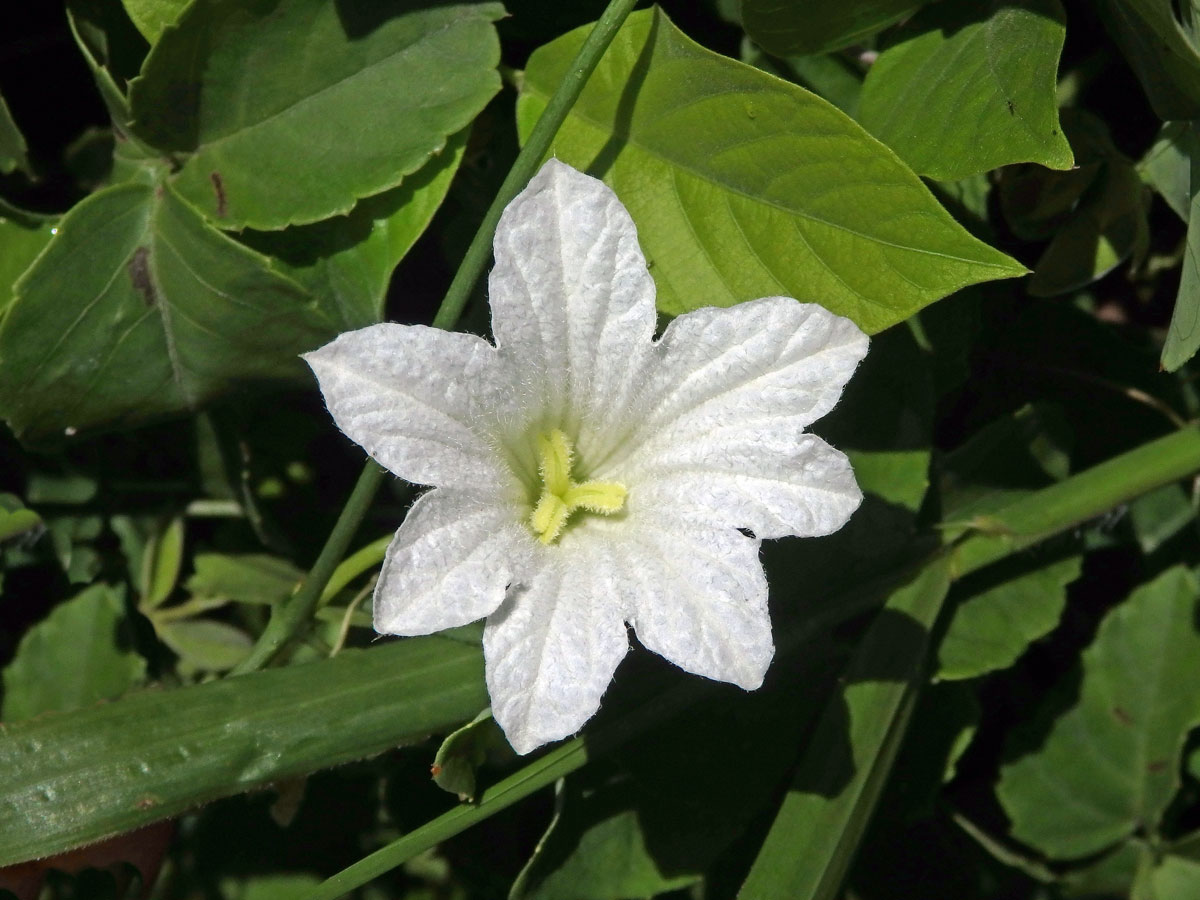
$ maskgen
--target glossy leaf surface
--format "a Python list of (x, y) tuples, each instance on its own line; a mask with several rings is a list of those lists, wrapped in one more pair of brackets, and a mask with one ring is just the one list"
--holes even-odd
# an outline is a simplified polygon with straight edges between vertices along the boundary
[[(675, 315), (705, 305), (725, 306), (758, 297), (783, 294), (822, 304), (873, 333), (905, 318), (919, 308), (967, 284), (1023, 274), (1021, 265), (972, 237), (948, 216), (912, 171), (841, 112), (813, 94), (695, 45), (658, 10), (631, 14), (554, 141), (551, 152), (566, 162), (604, 177), (630, 209), (656, 282), (660, 311)], [(527, 136), (584, 37), (579, 29), (534, 52), (526, 71), (517, 115), (522, 134)]]

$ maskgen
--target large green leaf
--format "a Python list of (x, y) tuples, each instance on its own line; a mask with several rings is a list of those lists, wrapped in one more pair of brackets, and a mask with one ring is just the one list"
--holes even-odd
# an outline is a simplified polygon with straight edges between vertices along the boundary
[(281, 260), (291, 274), (315, 296), (326, 298), (339, 318), (339, 329), (350, 330), (380, 321), (392, 272), (427, 226), (441, 204), (459, 166), (466, 145), (467, 131), (450, 136), (445, 147), (417, 172), (406, 178), (399, 187), (359, 202), (349, 214), (309, 225), (292, 227), (276, 232), (264, 232), (242, 235), (246, 243)]
[[(1008, 257), (971, 237), (940, 207), (919, 179), (887, 149), (841, 112), (809, 92), (694, 44), (657, 9), (631, 14), (556, 137), (551, 152), (560, 159), (604, 177), (632, 213), (657, 285), (659, 308), (670, 315), (707, 305), (725, 306), (762, 296), (785, 294), (820, 303), (875, 333), (907, 317), (919, 308), (967, 284), (1022, 274), (1024, 269)], [(528, 135), (586, 35), (581, 28), (535, 51), (526, 70), (517, 114), (521, 134)]]
[(297, 284), (272, 270), (267, 259), (213, 230), (168, 187), (129, 183), (102, 190), (79, 204), (64, 217), (53, 240), (18, 284), (17, 295), (0, 327), (0, 411), (22, 439), (38, 440), (95, 426), (136, 422), (195, 408), (235, 383), (293, 378), (302, 372), (296, 354), (319, 345), (336, 331), (328, 317)]
[(128, 649), (129, 635), (125, 633), (123, 591), (98, 583), (55, 608), (48, 617), (33, 627), (23, 638), (12, 661), (4, 670), (3, 720), (7, 723), (14, 723), (51, 711), (65, 712), (117, 697), (141, 681), (145, 672), (145, 662), (142, 657)]
[(11, 113), (4, 99), (0, 95), (0, 174), (8, 174), (18, 170), (28, 170), (27, 147), (23, 136), (12, 117)]
[(395, 642), (366, 651), (347, 650), (331, 660), (256, 673), (176, 690), (147, 690), (69, 715), (48, 716), (9, 725), (0, 735), (0, 865), (51, 854), (177, 814), (205, 802), (329, 766), (366, 757), (470, 718), (486, 703), (479, 648), (438, 636)]
[(1181, 687), (1200, 683), (1200, 637), (1195, 626), (1200, 584), (1189, 570), (1177, 566), (1135, 591), (1130, 598), (1106, 616), (1094, 642), (1083, 654), (1083, 681), (1078, 703), (1054, 722), (1043, 746), (1003, 767), (997, 790), (1016, 838), (1053, 857), (1068, 858), (1089, 855), (1137, 831), (1155, 835), (1161, 815), (1180, 784), (1181, 754), (1186, 733), (1200, 722), (1200, 693)]
[(771, 53), (781, 56), (834, 50), (860, 40), (902, 18), (921, 6), (926, 0), (808, 0), (804, 2), (782, 2), (778, 0), (742, 0), (741, 10), (744, 27), (753, 40)]
[(1157, 115), (1164, 120), (1188, 119), (1200, 116), (1200, 54), (1187, 32), (1175, 17), (1171, 0), (1097, 0), (1096, 5), (1106, 25), (1137, 75)]
[(1083, 557), (1073, 556), (1012, 574), (1000, 583), (970, 596), (959, 605), (939, 648), (940, 678), (947, 680), (970, 678), (1011, 665), (1031, 642), (1047, 634), (1057, 625), (1066, 601), (1066, 586), (1080, 576)]
[(174, 23), (180, 16), (191, 0), (122, 0), (125, 10), (141, 34), (152, 44), (156, 42), (166, 27)]
[(863, 834), (900, 746), (924, 676), (927, 640), (950, 585), (950, 559), (936, 558), (894, 590), (859, 647), (845, 677), (845, 686), (823, 713), (801, 759), (792, 784), (738, 896), (745, 899), (828, 900), (840, 895), (841, 883)]
[(178, 191), (222, 227), (279, 228), (290, 224), (309, 223), (350, 211), (358, 200), (397, 186), (468, 125), (499, 88), (499, 48), (493, 21), (504, 14), (500, 4), (439, 5), (424, 9), (360, 1), (292, 0), (249, 5), (239, 0), (198, 0), (162, 35), (130, 89), (136, 131), (156, 147), (187, 156), (175, 180)]
[(1189, 183), (1188, 227), (1182, 265), (1182, 274), (1161, 358), (1163, 369), (1175, 371), (1192, 357), (1200, 347), (1200, 211), (1200, 153), (1195, 152), (1200, 136), (1195, 122), (1187, 124), (1190, 139), (1188, 149), (1192, 150), (1188, 161)]
[(1017, 162), (1035, 162), (1053, 169), (1069, 169), (1074, 163), (1071, 149), (1059, 126), (1056, 95), (1056, 73), (1065, 35), (1064, 13), (1058, 0), (993, 0), (984, 4), (949, 0), (928, 6), (908, 23), (894, 45), (882, 52), (867, 74), (858, 108), (858, 121), (920, 174), (949, 181)]

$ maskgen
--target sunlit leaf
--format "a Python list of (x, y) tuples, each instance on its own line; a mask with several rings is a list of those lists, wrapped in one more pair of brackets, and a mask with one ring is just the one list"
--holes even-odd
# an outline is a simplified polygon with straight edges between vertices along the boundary
[(801, 53), (814, 53), (841, 48), (862, 39), (904, 17), (921, 6), (925, 0), (859, 0), (849, 3), (838, 0), (809, 0), (803, 3), (774, 0), (741, 0), (742, 20), (748, 34), (759, 44), (773, 54), (784, 56)]
[(17, 296), (0, 328), (0, 410), (18, 435), (33, 441), (104, 425), (129, 424), (195, 408), (237, 383), (279, 381), (303, 374), (296, 354), (319, 345), (335, 331), (329, 318), (297, 284), (272, 270), (268, 260), (213, 230), (169, 188), (130, 183), (107, 188), (75, 206), (60, 223), (57, 234), (17, 286)]
[(1055, 88), (1058, 61), (1065, 36), (1064, 14), (1058, 0), (992, 1), (984, 4), (944, 2), (930, 5), (915, 16), (869, 69), (859, 104), (857, 117), (866, 129), (894, 150), (916, 172), (946, 181), (1020, 162), (1036, 162), (1053, 169), (1068, 169), (1074, 164), (1071, 149), (1059, 126)]
[(4, 670), (3, 720), (7, 723), (19, 722), (50, 711), (66, 712), (118, 697), (140, 682), (145, 674), (145, 660), (129, 648), (129, 636), (126, 629), (122, 590), (98, 583), (56, 607), (48, 617), (31, 628), (23, 638), (12, 661)]
[(487, 703), (479, 647), (432, 636), (391, 643), (368, 651), (346, 650), (332, 660), (261, 672), (174, 690), (148, 690), (68, 715), (43, 717), (9, 725), (0, 736), (0, 865), (47, 855), (183, 812), (203, 803), (322, 768), (365, 757), (466, 720)]
[(1078, 703), (1054, 722), (1044, 744), (1004, 767), (996, 790), (1017, 838), (1053, 857), (1068, 858), (1088, 855), (1137, 831), (1155, 835), (1161, 815), (1180, 784), (1180, 756), (1186, 732), (1200, 723), (1200, 695), (1178, 687), (1200, 682), (1200, 636), (1194, 625), (1200, 586), (1192, 572), (1177, 566), (1137, 590), (1104, 618), (1094, 643), (1083, 654), (1083, 682)]
[(269, 229), (314, 222), (350, 211), (358, 200), (397, 186), (468, 125), (499, 88), (499, 48), (493, 21), (505, 14), (499, 4), (442, 5), (404, 9), (361, 1), (285, 0), (264, 6), (229, 0), (206, 0), (192, 4), (155, 45), (130, 93), (137, 133), (159, 149), (183, 155), (186, 160), (174, 181), (179, 192), (213, 221), (225, 227)]
[[(903, 319), (930, 302), (973, 282), (1018, 276), (1025, 270), (1005, 255), (971, 237), (937, 203), (918, 178), (889, 151), (838, 110), (813, 94), (694, 44), (658, 10), (632, 13), (557, 135), (550, 151), (565, 162), (604, 177), (632, 213), (657, 286), (659, 309), (671, 315), (706, 305), (726, 306), (758, 297), (783, 294), (821, 303), (873, 333)], [(586, 35), (582, 28), (538, 49), (529, 61), (518, 106), (520, 132), (527, 136)]]

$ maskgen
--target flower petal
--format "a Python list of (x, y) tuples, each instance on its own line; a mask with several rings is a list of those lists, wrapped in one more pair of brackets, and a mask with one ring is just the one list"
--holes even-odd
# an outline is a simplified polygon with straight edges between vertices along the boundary
[(841, 527), (862, 499), (845, 456), (802, 429), (831, 409), (867, 348), (868, 339), (852, 322), (816, 306), (778, 297), (747, 302), (727, 309), (704, 308), (677, 318), (655, 348), (661, 358), (642, 396), (648, 398), (626, 458), (615, 456), (591, 477), (627, 481), (655, 503), (709, 511), (713, 522), (753, 529), (759, 538), (826, 534)]
[(507, 587), (529, 564), (530, 535), (525, 527), (513, 519), (513, 506), (476, 493), (438, 488), (418, 498), (388, 548), (374, 595), (374, 626), (381, 634), (422, 635), (461, 625), (489, 616), (503, 601)]
[[(654, 285), (639, 246), (634, 223), (613, 192), (603, 183), (551, 158), (506, 209), (499, 222), (495, 239), (496, 263), (489, 279), (493, 334), (501, 351), (529, 370), (523, 383), (546, 392), (544, 407), (558, 425), (579, 436), (578, 450), (585, 458), (605, 451), (587, 445), (588, 433), (603, 437), (605, 411), (622, 408), (640, 383), (632, 357), (649, 354), (656, 321)], [(579, 422), (590, 421), (594, 427), (581, 435)]]
[(859, 506), (863, 497), (847, 457), (813, 434), (802, 434), (795, 440), (786, 429), (779, 433), (747, 431), (722, 435), (662, 449), (638, 476), (637, 502), (655, 507), (688, 511), (714, 524), (750, 529), (761, 539), (791, 536), (813, 537), (829, 534), (841, 528)]
[(429, 328), (385, 323), (346, 333), (304, 357), (316, 375), (328, 407), (339, 428), (393, 473), (414, 483), (441, 486), (476, 486), (512, 477), (478, 429), (502, 413), (506, 387), (512, 382), (494, 348), (479, 337)]
[(774, 652), (767, 602), (767, 582), (758, 554), (760, 542), (733, 529), (714, 527), (671, 514), (650, 515), (630, 532), (622, 551), (624, 555), (622, 593), (638, 638), (646, 647), (692, 673), (754, 689), (760, 685)]
[(545, 554), (546, 562), (526, 584), (513, 587), (501, 608), (488, 618), (483, 640), (487, 685), (494, 715), (514, 749), (522, 755), (543, 744), (575, 733), (595, 712), (617, 666), (628, 650), (628, 638), (621, 611), (594, 575), (586, 545), (568, 554), (563, 546), (550, 548)]

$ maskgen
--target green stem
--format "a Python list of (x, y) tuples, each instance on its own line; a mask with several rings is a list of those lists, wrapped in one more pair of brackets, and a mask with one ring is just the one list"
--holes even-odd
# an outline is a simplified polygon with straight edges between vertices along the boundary
[(434, 327), (451, 328), (460, 315), (475, 285), (491, 257), (491, 246), (497, 224), (505, 207), (535, 174), (554, 137), (613, 38), (638, 0), (610, 0), (529, 136), (486, 214), (432, 323)]
[(344, 560), (334, 571), (321, 595), (318, 606), (322, 607), (326, 605), (343, 589), (358, 576), (380, 564), (385, 556), (386, 550), (394, 536), (389, 534), (374, 541), (360, 549)]
[(384, 470), (372, 460), (368, 461), (309, 574), (295, 594), (286, 601), (273, 608), (268, 625), (248, 655), (230, 674), (236, 675), (261, 669), (310, 621), (324, 588), (338, 565), (372, 501), (384, 475)]
[(986, 521), (962, 539), (955, 550), (955, 576), (960, 577), (1061, 532), (1089, 521), (1153, 489), (1194, 475), (1200, 468), (1200, 430), (1190, 426), (1145, 444), (1017, 501), (987, 517)]

